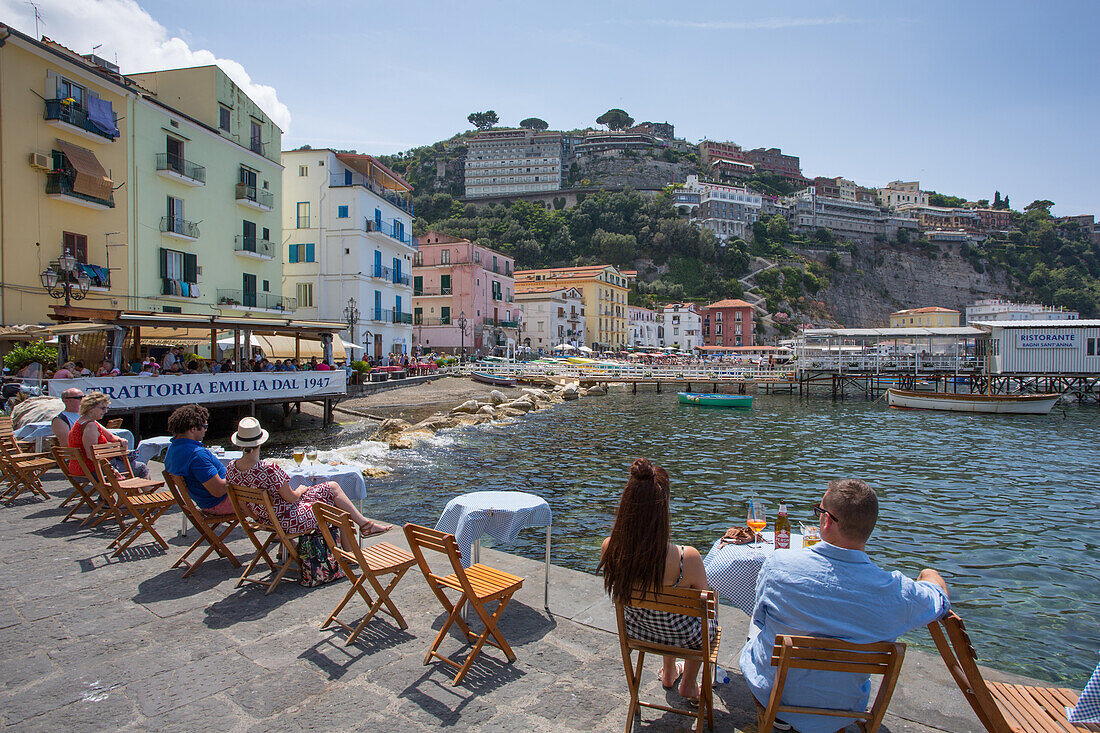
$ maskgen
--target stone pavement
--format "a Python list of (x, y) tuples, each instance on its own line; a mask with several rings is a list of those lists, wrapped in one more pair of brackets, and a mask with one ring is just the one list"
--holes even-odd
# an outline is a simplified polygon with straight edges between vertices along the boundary
[[(256, 731), (294, 729), (348, 730), (615, 731), (624, 726), (627, 696), (611, 606), (597, 577), (553, 566), (549, 612), (543, 609), (542, 563), (486, 549), (482, 561), (525, 577), (527, 582), (505, 611), (500, 626), (519, 658), (510, 665), (498, 649), (487, 647), (460, 687), (451, 687), (453, 670), (439, 662), (424, 667), (423, 656), (445, 616), (416, 567), (409, 571), (392, 595), (410, 626), (402, 630), (380, 613), (352, 646), (344, 646), (342, 633), (317, 629), (347, 589), (346, 580), (311, 590), (286, 581), (269, 597), (258, 587), (234, 588), (239, 573), (225, 560), (209, 560), (188, 580), (170, 566), (189, 543), (177, 533), (180, 513), (167, 514), (156, 526), (171, 544), (167, 553), (152, 544), (140, 545), (113, 561), (105, 550), (114, 533), (58, 523), (64, 511), (55, 498), (0, 507), (0, 725), (24, 731), (61, 730)], [(910, 649), (884, 731), (978, 731), (982, 730), (938, 658)], [(734, 663), (747, 617), (724, 606), (721, 621), (725, 631), (720, 660), (733, 679), (715, 687), (716, 729), (755, 731), (753, 703)], [(690, 719), (646, 709), (636, 731), (688, 730)], [(656, 661), (647, 662), (646, 694), (682, 704), (677, 694), (659, 689)], [(251, 556), (248, 540), (238, 531), (230, 548), (245, 559)], [(58, 499), (68, 493), (55, 471), (45, 486)], [(457, 659), (463, 647), (454, 635), (442, 649)], [(397, 529), (377, 539), (405, 546), (403, 534)]]

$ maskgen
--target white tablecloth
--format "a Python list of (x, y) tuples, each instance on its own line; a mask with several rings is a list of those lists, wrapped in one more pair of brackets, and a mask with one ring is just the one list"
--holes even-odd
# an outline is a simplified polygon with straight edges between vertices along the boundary
[[(764, 540), (758, 550), (752, 545), (742, 545), (728, 544), (722, 547), (720, 538), (714, 543), (704, 559), (707, 578), (711, 588), (717, 591), (721, 600), (727, 601), (751, 616), (754, 606), (757, 577), (765, 559), (774, 552), (774, 535), (770, 533), (761, 533)], [(803, 540), (801, 534), (791, 533), (791, 549), (801, 549)], [(785, 552), (790, 550), (779, 550)]]
[(504, 544), (513, 543), (523, 527), (550, 526), (552, 522), (552, 512), (546, 500), (533, 494), (511, 491), (482, 491), (461, 495), (449, 501), (435, 529), (455, 535), (462, 557), (464, 568), (471, 564), (471, 545), (486, 534)]
[[(29, 423), (23, 426), (15, 432), (15, 436), (18, 440), (25, 441), (35, 441), (37, 447), (41, 447), (40, 443), (42, 439), (53, 435), (52, 425), (52, 421), (44, 421), (42, 422)], [(127, 444), (132, 448), (134, 444), (134, 437), (130, 430), (118, 428), (119, 429), (111, 429), (109, 432), (126, 440)]]
[(147, 463), (151, 460), (158, 458), (169, 446), (173, 436), (164, 435), (148, 438), (141, 441), (136, 448), (137, 459)]
[[(306, 462), (300, 467), (288, 467), (280, 461), (289, 478), (290, 485), (295, 488), (305, 485), (310, 486), (329, 481), (335, 481), (351, 501), (359, 501), (366, 498), (366, 485), (360, 468), (355, 465), (339, 465), (335, 466), (325, 463), (318, 463), (312, 467)], [(215, 454), (225, 466), (243, 455), (241, 451), (224, 451), (221, 455)]]

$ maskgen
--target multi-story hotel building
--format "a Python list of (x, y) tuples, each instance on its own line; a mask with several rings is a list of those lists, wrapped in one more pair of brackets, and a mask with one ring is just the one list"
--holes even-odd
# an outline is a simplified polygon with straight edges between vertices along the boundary
[(797, 234), (811, 235), (820, 227), (828, 229), (839, 237), (859, 241), (869, 241), (877, 234), (884, 233), (884, 227), (878, 207), (870, 203), (854, 201), (847, 201), (834, 197), (821, 196), (811, 187), (788, 199), (788, 217), (792, 231)]
[(912, 309), (907, 309), (895, 312), (890, 315), (890, 328), (913, 327), (959, 327), (960, 312), (956, 310), (941, 307), (931, 306)]
[(597, 265), (593, 266), (516, 271), (516, 290), (520, 293), (533, 289), (552, 287), (574, 287), (582, 293), (586, 317), (585, 334), (589, 346), (595, 349), (622, 348), (628, 343), (627, 318), (626, 308), (629, 280), (612, 265)]
[(505, 255), (457, 237), (431, 231), (419, 239), (418, 250), (413, 262), (413, 341), (424, 351), (432, 350), (458, 353), (463, 350), (486, 350), (517, 345), (522, 319), (521, 309), (515, 302), (514, 259)]
[(485, 130), (469, 141), (465, 165), (465, 195), (469, 198), (557, 190), (561, 188), (564, 152), (562, 135), (558, 132), (537, 132), (525, 129), (513, 130)]
[(664, 333), (666, 345), (677, 348), (682, 351), (689, 351), (695, 347), (703, 345), (702, 332), (702, 316), (694, 303), (671, 303), (663, 306)]
[(664, 314), (660, 312), (636, 306), (628, 306), (628, 327), (630, 331), (630, 346), (636, 349), (643, 350), (660, 348), (664, 346)]
[(752, 224), (759, 219), (762, 205), (761, 194), (750, 189), (701, 180), (697, 175), (688, 175), (684, 186), (674, 194), (674, 205), (687, 205), (690, 220), (703, 228), (713, 232), (719, 239), (744, 238), (751, 236)]
[(707, 305), (702, 312), (702, 326), (703, 344), (709, 346), (721, 346), (750, 347), (754, 345), (754, 325), (752, 304), (740, 299), (725, 299)]
[(975, 233), (981, 231), (981, 219), (979, 214), (974, 210), (963, 208), (937, 207), (928, 205), (904, 204), (897, 207), (898, 212), (907, 214), (917, 220), (922, 231), (939, 230), (957, 230)]
[(328, 148), (282, 151), (283, 170), (282, 199), (285, 214), (284, 243), (278, 246), (285, 258), (283, 273), (287, 292), (296, 294), (299, 317), (339, 322), (358, 312), (359, 318), (348, 327), (345, 338), (376, 358), (389, 353), (409, 353), (413, 345), (413, 292), (411, 277), (416, 246), (411, 236), (413, 213), (410, 184), (370, 155), (339, 153)]
[(929, 206), (929, 193), (920, 190), (919, 181), (893, 181), (883, 188), (878, 188), (877, 193), (880, 205), (893, 209), (904, 205)]
[(768, 149), (758, 148), (745, 152), (746, 159), (755, 166), (757, 171), (774, 173), (783, 177), (799, 181), (804, 180), (800, 168), (800, 159), (796, 156), (786, 155), (782, 153), (781, 149), (775, 148)]
[(582, 292), (574, 287), (561, 288), (550, 284), (539, 288), (529, 284), (524, 291), (515, 293), (515, 302), (523, 311), (521, 341), (523, 346), (545, 351), (562, 344), (577, 346), (585, 344), (585, 313)]
[(1018, 303), (996, 299), (985, 299), (966, 306), (966, 320), (968, 324), (974, 322), (1003, 321), (1032, 321), (1075, 320), (1079, 319), (1079, 312), (1059, 307), (1047, 306), (1035, 303)]

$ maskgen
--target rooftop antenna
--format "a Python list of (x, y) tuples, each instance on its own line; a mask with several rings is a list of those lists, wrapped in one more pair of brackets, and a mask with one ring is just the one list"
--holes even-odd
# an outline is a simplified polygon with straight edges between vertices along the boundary
[(45, 24), (41, 17), (38, 6), (36, 3), (29, 0), (26, 0), (26, 4), (31, 5), (34, 11), (35, 20), (36, 24), (36, 37), (40, 39), (41, 37), (39, 27), (40, 24)]
[(101, 47), (102, 47), (103, 44), (98, 44), (94, 46), (93, 46), (90, 52), (94, 55), (97, 49)]

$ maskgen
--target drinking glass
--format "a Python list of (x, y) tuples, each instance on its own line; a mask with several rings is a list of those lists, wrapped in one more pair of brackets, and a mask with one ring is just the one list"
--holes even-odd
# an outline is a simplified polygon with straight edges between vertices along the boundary
[(767, 524), (765, 507), (763, 503), (754, 501), (750, 503), (747, 515), (746, 525), (754, 532), (754, 548), (759, 550), (759, 536)]
[(305, 452), (306, 452), (304, 447), (294, 447), (292, 455), (293, 455), (293, 459), (298, 466), (300, 467), (305, 458)]

